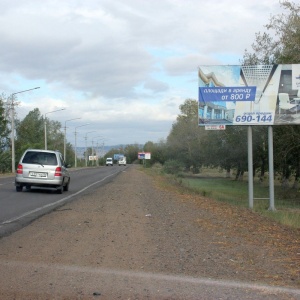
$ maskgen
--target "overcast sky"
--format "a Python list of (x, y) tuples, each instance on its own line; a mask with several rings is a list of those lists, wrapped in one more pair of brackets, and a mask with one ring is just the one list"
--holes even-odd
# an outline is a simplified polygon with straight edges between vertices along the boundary
[(179, 105), (189, 98), (197, 100), (198, 83), (197, 70), (199, 65), (240, 64), (245, 49), (251, 50), (251, 45), (255, 39), (255, 33), (267, 30), (263, 27), (269, 22), (270, 16), (280, 12), (279, 0), (254, 0), (248, 1), (230, 0), (85, 0), (0, 0), (0, 92), (7, 95), (39, 86), (40, 89), (16, 95), (20, 105), (16, 110), (20, 120), (36, 107), (44, 114), (64, 107), (65, 110), (46, 114), (47, 118), (61, 122), (63, 127), (67, 124), (67, 138), (73, 145), (75, 141), (75, 127), (77, 132), (77, 146), (85, 146), (85, 136), (90, 143), (99, 141), (104, 137), (106, 145), (144, 143), (148, 141), (156, 142), (167, 137), (179, 112)]

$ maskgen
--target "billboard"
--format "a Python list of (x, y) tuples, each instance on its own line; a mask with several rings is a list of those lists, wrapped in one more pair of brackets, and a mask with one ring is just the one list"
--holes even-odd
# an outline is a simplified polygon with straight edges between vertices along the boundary
[(97, 161), (98, 160), (98, 156), (89, 156), (89, 161)]
[(244, 66), (238, 65), (200, 66), (198, 72), (199, 87), (198, 91), (199, 101), (199, 126), (220, 125), (275, 125), (300, 124), (300, 64), (285, 64), (283, 65), (258, 65)]
[(151, 153), (149, 152), (138, 152), (138, 159), (151, 159)]

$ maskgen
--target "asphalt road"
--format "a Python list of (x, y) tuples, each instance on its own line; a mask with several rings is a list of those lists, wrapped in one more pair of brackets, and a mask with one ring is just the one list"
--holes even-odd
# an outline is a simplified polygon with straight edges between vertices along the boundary
[(38, 217), (47, 213), (69, 201), (71, 201), (94, 188), (98, 187), (113, 179), (118, 174), (129, 167), (114, 166), (112, 167), (105, 167), (83, 168), (74, 170), (70, 170), (71, 176), (71, 181), (69, 191), (62, 194), (57, 194), (55, 189), (50, 189), (32, 188), (30, 192), (25, 189), (21, 192), (16, 192), (14, 182), (14, 177), (4, 177), (0, 178), (0, 238), (6, 236), (28, 224)]

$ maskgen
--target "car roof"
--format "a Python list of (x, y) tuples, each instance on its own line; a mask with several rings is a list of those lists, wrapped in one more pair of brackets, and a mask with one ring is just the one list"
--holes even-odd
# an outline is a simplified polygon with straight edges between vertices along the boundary
[(31, 151), (35, 152), (39, 152), (54, 153), (60, 153), (60, 151), (54, 150), (37, 149), (30, 149), (30, 148), (25, 151), (26, 152)]

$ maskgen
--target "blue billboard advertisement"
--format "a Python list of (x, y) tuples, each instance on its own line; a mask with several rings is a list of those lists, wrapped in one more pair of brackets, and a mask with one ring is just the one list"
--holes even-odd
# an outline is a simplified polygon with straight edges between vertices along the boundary
[(288, 65), (258, 65), (244, 66), (238, 65), (200, 66), (198, 72), (199, 122), (199, 126), (212, 125), (273, 125), (300, 124), (300, 64), (290, 64)]
[(125, 154), (114, 154), (114, 160), (117, 161), (125, 156), (123, 155)]

